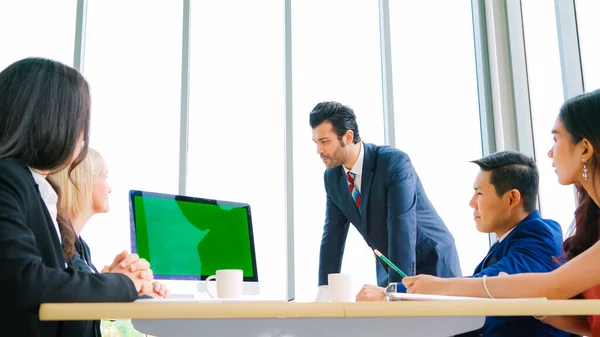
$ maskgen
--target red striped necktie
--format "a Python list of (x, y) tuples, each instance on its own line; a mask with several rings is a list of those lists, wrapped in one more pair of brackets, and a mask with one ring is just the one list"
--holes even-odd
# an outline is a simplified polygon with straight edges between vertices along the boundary
[(349, 171), (347, 173), (347, 178), (349, 185), (349, 189), (351, 195), (360, 214), (360, 206), (361, 200), (360, 193), (358, 189), (355, 185), (355, 178), (356, 174)]

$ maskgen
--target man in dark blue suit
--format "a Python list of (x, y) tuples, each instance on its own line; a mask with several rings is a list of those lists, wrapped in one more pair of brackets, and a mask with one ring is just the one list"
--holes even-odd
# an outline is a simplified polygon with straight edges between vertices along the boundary
[[(461, 276), (460, 265), (453, 237), (429, 201), (407, 154), (395, 148), (362, 143), (353, 109), (336, 102), (318, 103), (310, 114), (310, 123), (318, 152), (327, 168), (324, 177), (327, 197), (325, 225), (321, 243), (319, 270), (319, 287), (328, 284), (328, 274), (340, 272), (345, 243), (350, 223), (354, 225), (371, 248), (378, 250), (387, 257), (407, 275), (428, 274), (446, 277)], [(379, 260), (376, 264), (377, 282), (381, 287), (401, 280), (401, 276)]]
[[(498, 238), (486, 256), (476, 268), (472, 277), (482, 277), (482, 287), (486, 276), (496, 276), (502, 272), (510, 274), (533, 272), (550, 272), (559, 266), (555, 259), (562, 256), (562, 230), (559, 224), (552, 220), (542, 219), (536, 207), (538, 193), (539, 177), (535, 163), (532, 158), (518, 152), (502, 151), (474, 161), (481, 169), (475, 180), (473, 196), (469, 204), (474, 210), (474, 217), (477, 229), (485, 233), (495, 233)], [(553, 318), (547, 324), (530, 316), (528, 317), (487, 317), (484, 326), (479, 330), (464, 334), (459, 336), (486, 336), (537, 337), (546, 336), (565, 337), (570, 335), (550, 325), (568, 328), (559, 321), (561, 317)], [(414, 283), (409, 277), (404, 281), (408, 286), (408, 292), (439, 294), (456, 282), (464, 282), (466, 279), (444, 279), (428, 276), (424, 276)], [(365, 287), (357, 297), (360, 300), (376, 299), (375, 293), (378, 289)], [(450, 291), (443, 294), (460, 296), (464, 294)], [(379, 290), (379, 299), (384, 297)]]

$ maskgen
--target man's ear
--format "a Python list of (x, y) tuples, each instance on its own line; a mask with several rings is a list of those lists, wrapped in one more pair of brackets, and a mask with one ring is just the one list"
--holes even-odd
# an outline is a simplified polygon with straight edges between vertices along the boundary
[(344, 140), (346, 143), (347, 144), (352, 144), (354, 139), (354, 135), (352, 130), (347, 130), (344, 135)]
[(508, 200), (507, 199), (509, 209), (513, 209), (521, 204), (521, 193), (517, 189), (513, 189), (507, 192), (507, 196)]

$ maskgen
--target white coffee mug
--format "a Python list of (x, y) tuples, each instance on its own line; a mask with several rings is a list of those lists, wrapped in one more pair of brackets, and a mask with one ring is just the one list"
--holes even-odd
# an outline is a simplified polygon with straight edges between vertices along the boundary
[[(209, 296), (214, 299), (218, 298), (221, 299), (226, 299), (237, 298), (242, 296), (243, 288), (243, 271), (239, 269), (228, 269), (226, 270), (217, 270), (215, 275), (210, 276), (205, 280), (206, 284), (206, 290)], [(216, 281), (217, 294), (216, 298), (211, 292), (208, 286), (208, 282), (212, 280)]]
[(330, 295), (331, 302), (354, 302), (354, 297), (352, 291), (352, 279), (351, 275), (347, 274), (336, 273), (328, 274), (328, 287)]

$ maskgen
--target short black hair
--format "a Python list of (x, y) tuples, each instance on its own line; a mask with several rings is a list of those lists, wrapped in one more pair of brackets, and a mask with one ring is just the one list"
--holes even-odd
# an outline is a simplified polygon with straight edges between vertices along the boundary
[(524, 208), (526, 211), (530, 212), (536, 209), (539, 185), (539, 174), (535, 162), (531, 157), (519, 152), (513, 151), (502, 151), (494, 153), (472, 162), (478, 165), (482, 171), (491, 172), (490, 177), (490, 182), (495, 188), (496, 192), (499, 197), (503, 196), (506, 192), (512, 189), (516, 189), (520, 192)]
[(310, 125), (312, 129), (314, 129), (321, 124), (325, 122), (329, 122), (332, 124), (333, 130), (340, 140), (348, 130), (352, 130), (354, 135), (353, 142), (355, 144), (361, 141), (355, 114), (352, 108), (349, 107), (338, 102), (331, 101), (329, 102), (322, 102), (317, 104), (310, 113)]
[(87, 145), (89, 141), (90, 105), (89, 85), (78, 71), (57, 61), (41, 58), (26, 58), (12, 64), (0, 73), (0, 158), (11, 159), (33, 168), (41, 170), (58, 170), (70, 164), (78, 144), (79, 137), (83, 134), (84, 145), (78, 157), (73, 163), (73, 167), (82, 161), (87, 153)]

